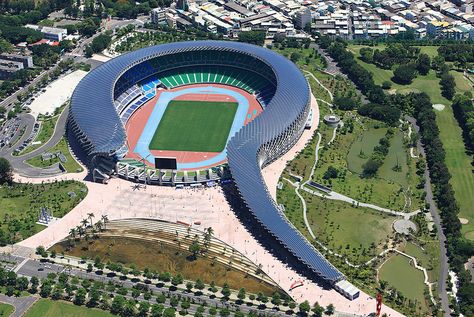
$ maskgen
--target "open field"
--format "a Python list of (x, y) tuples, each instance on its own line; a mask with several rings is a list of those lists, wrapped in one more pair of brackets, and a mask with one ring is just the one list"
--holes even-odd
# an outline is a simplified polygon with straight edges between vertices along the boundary
[(390, 286), (394, 287), (404, 295), (408, 299), (412, 301), (417, 300), (417, 306), (421, 308), (422, 311), (426, 311), (427, 307), (425, 301), (424, 294), (423, 273), (412, 266), (409, 262), (408, 258), (398, 254), (396, 254), (387, 260), (382, 266), (379, 271), (379, 279), (387, 282)]
[[(307, 215), (309, 223), (313, 232), (319, 241), (338, 253), (346, 255), (351, 262), (356, 263), (361, 263), (367, 261), (377, 253), (383, 250), (386, 240), (393, 235), (391, 225), (396, 218), (379, 213), (366, 208), (360, 208), (344, 202), (329, 200), (312, 195), (303, 191), (300, 192), (306, 201), (308, 210)], [(301, 206), (300, 201), (296, 195), (292, 186), (286, 182), (283, 189), (277, 192), (278, 202), (285, 206), (285, 214), (290, 221), (311, 241), (312, 239), (304, 223), (303, 216), (303, 210)]]
[[(34, 225), (38, 218), (38, 213), (42, 207), (46, 207), (53, 212), (54, 217), (61, 217), (68, 212), (84, 198), (87, 192), (86, 186), (79, 182), (68, 181), (66, 182), (51, 183), (38, 185), (28, 184), (15, 184), (11, 187), (0, 187), (0, 217), (3, 221), (0, 227), (4, 232), (6, 237), (10, 237), (11, 241), (18, 241), (27, 238), (45, 227)], [(74, 192), (77, 196), (72, 198), (67, 193)]]
[(186, 151), (209, 152), (221, 152), (225, 147), (226, 143), (238, 105), (238, 103), (232, 102), (213, 102), (191, 101), (180, 101), (176, 100), (169, 103), (149, 146), (150, 150), (167, 150)]
[(77, 306), (67, 302), (61, 301), (55, 301), (47, 299), (40, 299), (29, 309), (25, 315), (25, 317), (60, 317), (64, 316), (73, 317), (111, 317), (116, 316), (105, 311), (93, 308), (93, 309), (82, 306)]
[(433, 261), (433, 259), (439, 257), (439, 245), (438, 241), (432, 240), (427, 242), (423, 246), (423, 250), (421, 247), (410, 242), (407, 242), (403, 250), (402, 251), (416, 258), (418, 262), (418, 264), (426, 268), (430, 283), (438, 281), (439, 275), (439, 268), (440, 264), (439, 261)]
[(200, 279), (207, 283), (214, 281), (216, 285), (223, 286), (226, 282), (232, 289), (240, 289), (240, 287), (245, 287), (247, 291), (256, 293), (261, 292), (271, 295), (276, 289), (253, 278), (247, 276), (243, 273), (239, 271), (230, 269), (226, 266), (209, 258), (199, 257), (195, 260), (190, 260), (190, 252), (163, 243), (127, 238), (101, 237), (90, 244), (85, 241), (78, 242), (71, 250), (66, 250), (67, 242), (62, 243), (54, 246), (54, 250), (78, 257), (84, 257), (94, 258), (98, 256), (105, 262), (110, 261), (122, 264), (126, 266), (135, 265), (138, 269), (142, 270), (146, 268), (160, 272), (169, 272), (172, 274), (180, 273), (185, 279), (194, 280)]
[[(474, 177), (472, 163), (474, 158), (466, 152), (462, 136), (462, 132), (450, 106), (451, 102), (442, 96), (439, 84), (439, 78), (436, 77), (435, 73), (431, 70), (429, 74), (425, 76), (418, 76), (411, 85), (403, 86), (393, 83), (392, 86), (394, 92), (404, 93), (412, 91), (424, 92), (428, 94), (434, 104), (442, 104), (447, 106), (443, 111), (436, 111), (438, 126), (440, 130), (440, 137), (446, 152), (446, 163), (452, 176), (450, 181), (455, 192), (456, 200), (460, 208), (460, 217), (468, 219), (470, 223), (462, 226), (462, 230), (465, 237), (474, 240), (474, 214), (471, 207), (474, 205)], [(374, 79), (377, 84), (381, 84), (384, 80), (389, 80), (393, 73), (391, 70), (378, 69), (375, 65), (366, 63), (357, 58), (358, 63), (374, 75)], [(472, 87), (459, 71), (449, 71), (455, 78), (457, 92), (462, 93), (466, 91), (472, 91)], [(430, 55), (436, 53), (436, 47), (422, 47), (422, 51)], [(358, 55), (361, 45), (351, 45), (349, 48)]]
[[(70, 153), (66, 137), (63, 137), (54, 147), (50, 148), (47, 152), (51, 153), (55, 153), (59, 151), (66, 156), (67, 162), (65, 163), (61, 163), (64, 167), (68, 173), (72, 173), (81, 172), (83, 169)], [(56, 163), (60, 162), (58, 157), (48, 160), (43, 161), (40, 154), (37, 156), (27, 160), (26, 163), (36, 167), (45, 168), (51, 166)]]
[(462, 226), (462, 232), (469, 239), (474, 240), (474, 213), (472, 209), (474, 205), (474, 178), (472, 162), (473, 160), (472, 155), (467, 155), (462, 136), (462, 131), (454, 115), (450, 105), (440, 112), (436, 111), (437, 119), (437, 123), (440, 130), (440, 135), (446, 154), (446, 164), (452, 176), (450, 181), (455, 192), (455, 197), (460, 209), (459, 217), (465, 218), (469, 220), (468, 224)]
[(14, 307), (8, 304), (0, 303), (0, 317), (8, 317), (13, 313), (14, 309)]
[[(403, 133), (398, 130), (393, 136), (390, 140), (390, 146), (389, 151), (385, 159), (383, 165), (379, 169), (378, 173), (381, 178), (401, 184), (406, 189), (409, 185), (414, 185), (414, 179), (410, 183), (410, 176), (414, 176), (415, 173), (409, 173), (411, 167), (408, 161), (408, 157), (409, 155), (403, 141)], [(401, 169), (395, 170), (397, 166)]]
[[(378, 177), (372, 178), (361, 178), (359, 174), (362, 170), (362, 166), (367, 160), (380, 139), (385, 135), (386, 129), (382, 123), (366, 118), (361, 117), (357, 120), (350, 119), (351, 114), (345, 113), (343, 119), (347, 123), (351, 120), (354, 128), (353, 132), (339, 133), (332, 144), (320, 152), (320, 156), (313, 180), (319, 183), (331, 186), (333, 190), (362, 202), (371, 203), (383, 207), (401, 211), (405, 205), (405, 200), (401, 191), (409, 185), (411, 189), (415, 189), (417, 182), (414, 172), (415, 162), (406, 160), (407, 150), (403, 145), (402, 133), (397, 131), (391, 139), (391, 144), (389, 154), (385, 159), (385, 164), (380, 168)], [(419, 208), (421, 191), (417, 190), (410, 194), (413, 203), (409, 210), (415, 210)], [(323, 178), (324, 174), (331, 165), (339, 171), (337, 178), (327, 180)], [(392, 171), (392, 167), (396, 165), (397, 155), (399, 156), (399, 163), (401, 167), (401, 172)], [(322, 124), (320, 132), (326, 130), (333, 131)], [(322, 141), (327, 143), (327, 138)], [(400, 157), (405, 154), (405, 158)]]
[(352, 171), (356, 173), (361, 174), (363, 170), (363, 165), (372, 154), (375, 146), (378, 145), (379, 140), (386, 134), (387, 128), (371, 128), (364, 131), (356, 137), (350, 148), (349, 152), (347, 156), (348, 168)]

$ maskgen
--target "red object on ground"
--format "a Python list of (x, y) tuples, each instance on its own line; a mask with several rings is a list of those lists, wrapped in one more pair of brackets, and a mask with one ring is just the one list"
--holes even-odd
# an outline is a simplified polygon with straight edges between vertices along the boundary
[(190, 227), (190, 224), (182, 221), (177, 221), (178, 224), (180, 224)]
[(294, 289), (295, 288), (302, 286), (303, 286), (303, 282), (300, 280), (299, 280), (295, 281), (295, 282), (291, 284), (290, 289), (290, 291)]
[(378, 293), (377, 296), (376, 301), (377, 299), (376, 310), (376, 316), (380, 316), (382, 304), (382, 297), (381, 293)]
[[(168, 90), (157, 90), (155, 97), (147, 102), (130, 117), (125, 126), (126, 130), (129, 152), (126, 157), (142, 161), (142, 157), (135, 153), (133, 151), (144, 129), (162, 92), (183, 90), (192, 87), (207, 87), (211, 86), (236, 91), (248, 100), (249, 106), (244, 123), (245, 126), (263, 111), (261, 106), (254, 96), (243, 90), (235, 87), (217, 84), (198, 84), (194, 85), (189, 85)], [(211, 158), (219, 154), (218, 152), (205, 152), (183, 151), (155, 150), (150, 151), (154, 156), (171, 157), (176, 157), (178, 163), (187, 163), (203, 161)], [(187, 94), (176, 97), (174, 100), (204, 101), (225, 102), (236, 102), (235, 98), (224, 94)], [(200, 169), (208, 168), (222, 164), (226, 162), (226, 159), (210, 166), (202, 166)], [(249, 114), (252, 114), (251, 119), (247, 119)], [(147, 161), (144, 161), (150, 166), (154, 166)], [(253, 114), (256, 109), (256, 115)]]

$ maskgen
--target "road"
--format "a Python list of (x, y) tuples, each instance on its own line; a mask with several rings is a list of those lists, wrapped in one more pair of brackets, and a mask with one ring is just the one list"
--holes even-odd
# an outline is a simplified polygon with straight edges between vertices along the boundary
[(0, 295), (0, 302), (12, 305), (15, 309), (14, 312), (9, 316), (12, 317), (19, 317), (23, 316), (26, 312), (34, 303), (38, 298), (34, 296), (18, 297), (11, 297), (1, 294)]
[[(437, 205), (433, 195), (431, 180), (428, 169), (426, 166), (424, 173), (424, 179), (426, 180), (424, 190), (426, 193), (426, 202), (429, 203), (430, 208), (430, 212), (438, 232), (440, 251), (440, 269), (437, 288), (441, 302), (441, 307), (444, 312), (444, 316), (450, 316), (450, 312), (449, 301), (446, 286), (446, 282), (448, 278), (449, 268), (446, 246), (446, 238), (442, 228), (441, 220), (437, 209)], [(405, 116), (405, 117), (412, 125), (418, 134), (420, 129), (416, 121), (413, 117)], [(424, 149), (420, 140), (417, 140), (417, 149), (422, 157), (426, 157)]]
[(25, 163), (25, 161), (38, 155), (39, 155), (48, 149), (53, 147), (61, 140), (65, 133), (66, 124), (68, 115), (68, 107), (66, 107), (58, 118), (54, 132), (51, 138), (42, 146), (24, 155), (18, 156), (13, 156), (12, 154), (31, 133), (35, 120), (30, 114), (22, 114), (20, 115), (25, 122), (27, 130), (19, 141), (12, 148), (0, 150), (0, 156), (7, 158), (15, 171), (23, 175), (31, 177), (36, 177), (52, 175), (56, 175), (62, 173), (61, 169), (56, 164), (49, 168), (37, 168)]
[[(67, 267), (63, 265), (44, 262), (28, 259), (19, 269), (17, 273), (20, 275), (29, 277), (36, 276), (40, 279), (46, 278), (49, 273), (57, 273), (65, 272), (70, 276), (75, 276), (84, 279), (96, 280), (106, 283), (111, 281), (130, 289), (137, 283), (128, 279), (122, 280), (118, 275), (98, 274), (95, 272), (89, 272), (73, 267)], [(227, 302), (217, 298), (212, 298), (205, 295), (198, 296), (193, 293), (182, 290), (170, 290), (158, 283), (156, 285), (152, 284), (147, 284), (148, 288), (155, 294), (162, 293), (167, 296), (173, 296), (190, 299), (190, 301), (198, 304), (206, 302), (209, 307), (212, 306), (222, 308), (226, 307), (234, 310), (238, 308), (241, 311), (245, 313), (256, 310), (257, 306), (249, 306), (245, 303), (239, 304), (231, 301)], [(263, 310), (264, 311), (273, 315), (274, 316), (287, 316), (286, 312), (274, 310), (268, 308)]]

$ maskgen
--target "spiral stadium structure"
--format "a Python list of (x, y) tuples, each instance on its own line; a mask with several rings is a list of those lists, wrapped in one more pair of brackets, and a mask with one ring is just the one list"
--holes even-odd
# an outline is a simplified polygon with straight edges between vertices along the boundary
[[(126, 103), (138, 83), (150, 78), (159, 80), (168, 88), (197, 83), (210, 83), (217, 82), (242, 88), (255, 96), (263, 107), (263, 113), (236, 132), (226, 146), (228, 166), (237, 194), (246, 209), (262, 227), (302, 264), (306, 270), (332, 285), (344, 279), (343, 275), (314, 248), (285, 217), (271, 197), (262, 176), (261, 169), (284, 154), (297, 142), (304, 130), (310, 111), (310, 88), (305, 78), (295, 65), (283, 56), (264, 48), (236, 42), (203, 41), (164, 44), (138, 50), (115, 58), (92, 71), (80, 83), (72, 95), (68, 125), (70, 133), (86, 155), (89, 169), (96, 180), (104, 180), (116, 171), (116, 161), (128, 151), (124, 124), (134, 109), (127, 109)], [(181, 74), (200, 74), (191, 76)]]

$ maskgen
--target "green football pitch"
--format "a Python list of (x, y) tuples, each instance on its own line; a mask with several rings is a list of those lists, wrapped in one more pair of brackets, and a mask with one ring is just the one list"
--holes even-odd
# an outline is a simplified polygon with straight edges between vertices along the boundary
[(225, 147), (228, 136), (238, 107), (238, 103), (232, 102), (215, 102), (193, 101), (171, 101), (168, 105), (155, 133), (149, 145), (149, 150), (166, 150), (185, 151), (208, 152), (221, 152)]

